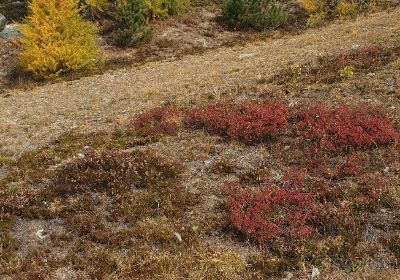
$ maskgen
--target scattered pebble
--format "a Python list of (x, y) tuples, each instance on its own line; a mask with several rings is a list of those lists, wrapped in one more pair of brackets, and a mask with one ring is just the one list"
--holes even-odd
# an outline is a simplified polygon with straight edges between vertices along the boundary
[(312, 270), (311, 277), (313, 279), (319, 276), (320, 274), (320, 270), (318, 268), (314, 267)]
[(389, 167), (385, 167), (383, 170), (384, 173), (388, 173), (390, 170), (390, 168)]
[(178, 242), (182, 242), (183, 241), (182, 237), (178, 232), (174, 232), (174, 235)]
[(288, 145), (284, 146), (283, 150), (284, 149), (286, 151), (290, 149), (290, 147), (291, 146)]
[(284, 280), (291, 280), (293, 277), (294, 276), (293, 273), (289, 272), (287, 272), (286, 275), (287, 276), (281, 279)]
[(44, 229), (41, 229), (36, 232), (36, 236), (40, 239), (44, 239), (47, 235), (47, 234)]

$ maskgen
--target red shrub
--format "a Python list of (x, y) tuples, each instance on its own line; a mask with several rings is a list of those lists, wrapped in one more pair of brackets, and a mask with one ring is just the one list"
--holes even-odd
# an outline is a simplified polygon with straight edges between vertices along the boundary
[(315, 213), (315, 204), (311, 194), (294, 189), (288, 188), (279, 188), (275, 186), (268, 186), (263, 189), (259, 188), (253, 190), (245, 189), (241, 189), (237, 184), (230, 184), (228, 188), (230, 196), (225, 203), (225, 205), (229, 213), (230, 221), (234, 228), (243, 233), (247, 236), (259, 242), (263, 242), (268, 241), (282, 237), (298, 239), (309, 236), (317, 230), (313, 226), (313, 220)]
[(351, 108), (345, 105), (341, 105), (329, 111), (323, 107), (319, 106), (309, 109), (302, 110), (297, 114), (298, 120), (296, 127), (300, 135), (306, 140), (310, 140), (317, 143), (319, 148), (329, 152), (349, 152), (358, 149), (369, 149), (381, 145), (386, 145), (391, 143), (397, 138), (399, 134), (393, 127), (390, 119), (385, 112), (374, 108), (364, 107)]
[(288, 174), (281, 179), (280, 182), (284, 187), (296, 188), (300, 188), (303, 186), (305, 179), (307, 171), (306, 169), (300, 169), (296, 167), (293, 167), (289, 169)]
[(161, 134), (172, 135), (172, 136), (176, 135), (181, 123), (182, 119), (182, 113), (174, 108), (168, 107), (160, 108), (155, 108), (149, 111), (139, 115), (132, 121), (128, 128), (132, 130), (136, 130), (146, 135), (152, 135)]
[(351, 198), (356, 209), (363, 210), (373, 210), (382, 207), (381, 200), (387, 192), (387, 189), (384, 182), (380, 179), (373, 179), (367, 176), (364, 182), (358, 182), (360, 183), (356, 189), (351, 192)]
[(356, 176), (360, 174), (360, 166), (362, 163), (363, 159), (362, 157), (355, 154), (351, 154), (353, 155), (348, 156), (346, 160), (346, 163), (341, 166), (338, 172), (338, 176), (341, 177), (343, 177)]
[(215, 104), (199, 109), (195, 109), (188, 113), (187, 124), (196, 128), (203, 128), (212, 133), (244, 142), (248, 144), (261, 142), (266, 140), (283, 132), (288, 127), (288, 110), (285, 105), (278, 103), (268, 103), (263, 105), (245, 104), (234, 106)]

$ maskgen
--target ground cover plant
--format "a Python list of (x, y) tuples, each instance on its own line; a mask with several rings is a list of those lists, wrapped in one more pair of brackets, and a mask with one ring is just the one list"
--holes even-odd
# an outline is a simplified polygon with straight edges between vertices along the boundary
[[(395, 224), (376, 233), (376, 242), (369, 244), (363, 237), (370, 227), (375, 227), (374, 217), (390, 212), (389, 217), (380, 217), (388, 223), (392, 222), (400, 206), (396, 184), (383, 175), (374, 173), (374, 155), (377, 150), (388, 151), (395, 158), (399, 158), (398, 143), (398, 130), (384, 111), (366, 106), (352, 107), (342, 105), (335, 107), (290, 108), (280, 103), (244, 104), (231, 105), (216, 104), (182, 111), (168, 106), (157, 108), (136, 116), (124, 131), (87, 136), (67, 136), (39, 153), (28, 155), (16, 161), (4, 160), (4, 164), (14, 166), (12, 171), (3, 183), (6, 187), (0, 194), (0, 203), (2, 208), (3, 274), (33, 277), (49, 277), (55, 268), (66, 267), (81, 277), (105, 278), (113, 274), (127, 278), (154, 277), (161, 279), (173, 276), (196, 279), (206, 271), (214, 279), (226, 279), (230, 277), (249, 279), (283, 275), (287, 269), (298, 271), (304, 264), (318, 266), (324, 263), (334, 264), (346, 270), (358, 265), (368, 255), (376, 256), (379, 245), (395, 267), (397, 247), (394, 236), (399, 229)], [(279, 147), (281, 141), (290, 142), (295, 152), (272, 148), (274, 164), (267, 160), (245, 170), (226, 160), (217, 161), (209, 170), (220, 177), (220, 183), (204, 190), (194, 189), (184, 183), (190, 165), (198, 160), (187, 156), (183, 149), (184, 164), (153, 152), (164, 145), (167, 149), (179, 136), (196, 132), (201, 127), (206, 132), (224, 137), (223, 149), (229, 149), (232, 141), (244, 142), (246, 148)], [(11, 231), (14, 215), (26, 223), (30, 220), (47, 224), (50, 235), (45, 231), (42, 238), (47, 241), (34, 251), (24, 252), (19, 266), (13, 266), (13, 254), (19, 248)], [(203, 241), (211, 238), (235, 244), (229, 251), (211, 247)], [(54, 255), (46, 250), (47, 246), (67, 249), (67, 255)], [(278, 177), (271, 176), (273, 166), (282, 166), (283, 175)], [(21, 188), (6, 186), (22, 179), (24, 183)], [(51, 259), (50, 265), (41, 270), (43, 258)], [(239, 246), (250, 246), (248, 254), (234, 248)], [(211, 207), (208, 201), (212, 196), (218, 199)], [(172, 268), (182, 261), (186, 265), (180, 269)], [(288, 161), (294, 154), (301, 161)], [(86, 258), (74, 254), (79, 249)], [(234, 179), (223, 182), (226, 175)], [(34, 259), (37, 266), (27, 264)]]
[(277, 103), (266, 103), (268, 104), (256, 105), (246, 104), (235, 106), (236, 105), (229, 106), (221, 104), (213, 104), (203, 108), (190, 110), (186, 119), (186, 125), (197, 128), (203, 128), (212, 133), (218, 134), (226, 137), (243, 141), (250, 144), (264, 141), (283, 133), (288, 125), (288, 110), (285, 105)]
[[(132, 69), (50, 86), (27, 92), (10, 92), (1, 97), (0, 188), (0, 274), (2, 279), (249, 279), (395, 279), (399, 278), (400, 178), (399, 53), (392, 47), (356, 47), (366, 36), (388, 42), (387, 34), (372, 35), (369, 31), (396, 30), (397, 25), (383, 17), (367, 27), (363, 18), (351, 25), (355, 32), (348, 35), (349, 23), (333, 24), (345, 33), (322, 28), (304, 36), (283, 38), (227, 49), (228, 57), (221, 50), (166, 62), (155, 62)], [(322, 37), (330, 43), (309, 45), (310, 38)], [(287, 72), (285, 68), (293, 60), (301, 64)], [(267, 59), (255, 59), (261, 52), (271, 54)], [(331, 53), (335, 55), (316, 57), (315, 53)], [(330, 40), (332, 34), (341, 34), (340, 39)], [(192, 18), (182, 17), (178, 21), (192, 22)], [(171, 33), (167, 33), (165, 45), (169, 44)], [(300, 49), (286, 48), (278, 41)]]
[(315, 83), (332, 83), (336, 81), (347, 77), (350, 78), (358, 72), (368, 71), (371, 67), (375, 67), (386, 63), (396, 58), (396, 48), (385, 47), (377, 45), (366, 45), (334, 56), (322, 57), (316, 64), (304, 65), (300, 67), (296, 66), (283, 70), (272, 78), (280, 83), (283, 83), (291, 81), (302, 81), (310, 84)]

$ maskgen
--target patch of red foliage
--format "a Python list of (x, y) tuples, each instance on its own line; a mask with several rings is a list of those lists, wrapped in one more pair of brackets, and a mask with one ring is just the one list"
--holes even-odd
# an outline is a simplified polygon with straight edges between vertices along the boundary
[(291, 188), (280, 188), (273, 185), (264, 188), (248, 189), (242, 189), (235, 183), (231, 183), (226, 186), (230, 195), (224, 204), (228, 211), (231, 225), (237, 230), (243, 233), (247, 236), (259, 242), (264, 242), (279, 238), (300, 239), (309, 236), (316, 231), (313, 220), (316, 214), (316, 205), (311, 194)]
[(338, 176), (341, 177), (345, 177), (356, 176), (360, 174), (360, 167), (364, 159), (360, 156), (355, 154), (352, 154), (347, 157), (346, 161), (340, 168), (338, 172)]
[(217, 134), (229, 138), (238, 140), (248, 144), (258, 143), (264, 141), (282, 133), (288, 128), (288, 120), (289, 114), (288, 109), (285, 105), (278, 103), (267, 103), (262, 105), (250, 104), (233, 105), (213, 104), (204, 108), (194, 109), (189, 112), (186, 121), (189, 126), (206, 129), (209, 133)]
[(329, 110), (321, 106), (300, 110), (297, 114), (297, 119), (296, 128), (298, 132), (306, 141), (310, 140), (318, 145), (318, 147), (325, 151), (337, 153), (344, 152), (351, 152), (357, 149), (370, 149), (375, 147), (392, 143), (399, 135), (393, 126), (391, 121), (387, 114), (383, 111), (375, 108), (367, 107), (361, 107), (351, 108), (345, 105), (341, 105), (331, 110)]
[(138, 131), (146, 135), (153, 135), (162, 134), (174, 136), (176, 135), (180, 127), (182, 120), (182, 114), (180, 111), (170, 107), (158, 107), (137, 116), (133, 120), (128, 127), (128, 129)]
[(355, 208), (358, 210), (375, 210), (382, 207), (382, 200), (387, 193), (387, 189), (384, 180), (381, 178), (376, 179), (369, 176), (363, 176), (366, 178), (361, 178), (359, 183), (356, 189), (350, 191), (350, 196)]

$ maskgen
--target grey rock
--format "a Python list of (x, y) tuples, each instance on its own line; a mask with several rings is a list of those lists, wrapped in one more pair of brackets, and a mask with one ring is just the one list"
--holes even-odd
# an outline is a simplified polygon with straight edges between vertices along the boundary
[(7, 21), (7, 20), (4, 15), (0, 14), (0, 32), (3, 31), (4, 27), (5, 28)]
[(311, 279), (314, 279), (318, 277), (319, 275), (320, 277), (320, 270), (318, 268), (314, 267), (312, 270), (311, 277)]
[(174, 232), (174, 235), (176, 239), (178, 242), (182, 242), (183, 241), (182, 237), (178, 232)]
[(47, 234), (44, 229), (39, 229), (41, 230), (37, 230), (36, 235), (39, 239), (44, 239), (47, 235)]
[(21, 33), (18, 30), (16, 24), (9, 24), (11, 25), (6, 25), (3, 31), (1, 32), (0, 33), (0, 39), (7, 40), (16, 39), (20, 37), (21, 37)]
[(294, 275), (292, 274), (294, 273), (288, 272), (286, 273), (286, 277), (282, 278), (282, 280), (289, 280), (293, 279)]
[(8, 168), (4, 167), (0, 167), (0, 180), (5, 178), (9, 175), (10, 171)]

